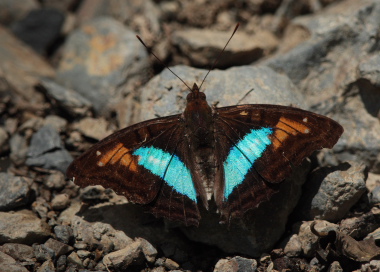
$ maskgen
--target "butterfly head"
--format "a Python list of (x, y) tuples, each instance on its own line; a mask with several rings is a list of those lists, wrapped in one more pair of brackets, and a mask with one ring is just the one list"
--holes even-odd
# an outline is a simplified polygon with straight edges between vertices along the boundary
[(206, 101), (206, 96), (202, 91), (201, 93), (198, 86), (195, 82), (191, 90), (191, 93), (188, 94), (186, 99), (188, 103), (198, 100), (199, 101)]

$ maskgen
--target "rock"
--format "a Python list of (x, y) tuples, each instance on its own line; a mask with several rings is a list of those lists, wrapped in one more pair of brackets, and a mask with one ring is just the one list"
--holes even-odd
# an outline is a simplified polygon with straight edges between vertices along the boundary
[(33, 202), (32, 206), (32, 210), (42, 218), (44, 219), (47, 218), (47, 214), (49, 211), (50, 210), (50, 206), (45, 199), (41, 197), (37, 197), (36, 201)]
[(253, 259), (249, 259), (238, 256), (237, 256), (230, 259), (220, 259), (215, 266), (215, 267), (213, 271), (216, 272), (230, 272), (228, 271), (235, 272), (240, 272), (244, 271), (249, 272), (253, 272), (257, 271), (257, 261)]
[[(317, 112), (328, 113), (346, 129), (340, 140), (333, 150), (336, 154), (340, 162), (349, 160), (361, 161), (367, 165), (370, 171), (379, 172), (380, 168), (379, 160), (380, 148), (378, 144), (380, 140), (380, 124), (378, 120), (380, 94), (377, 90), (376, 75), (376, 63), (378, 45), (372, 38), (377, 32), (380, 15), (380, 3), (375, 0), (358, 1), (348, 0), (329, 7), (323, 12), (296, 18), (292, 21), (289, 27), (289, 33), (298, 33), (297, 29), (301, 29), (309, 34), (310, 38), (284, 53), (271, 57), (262, 63), (276, 70), (285, 74), (307, 95), (309, 102)], [(284, 52), (280, 47), (286, 45), (280, 44), (279, 52)], [(332, 163), (328, 161), (324, 164)]]
[(318, 243), (318, 237), (314, 234), (312, 233), (311, 228), (310, 228), (313, 223), (313, 221), (309, 221), (307, 222), (301, 223), (299, 228), (298, 237), (301, 244), (302, 252), (304, 256), (310, 257), (314, 255), (317, 249)]
[(62, 256), (58, 257), (57, 261), (56, 266), (58, 272), (62, 272), (66, 271), (66, 267), (67, 257), (66, 255), (60, 255)]
[(358, 68), (360, 75), (360, 77), (369, 81), (370, 81), (370, 83), (376, 87), (380, 87), (380, 57), (378, 54), (374, 54), (369, 56), (365, 59), (359, 64)]
[(300, 240), (297, 234), (294, 234), (290, 236), (284, 247), (284, 253), (289, 257), (297, 257), (301, 255), (302, 251), (302, 245)]
[(75, 91), (73, 89), (67, 88), (50, 79), (41, 79), (39, 87), (49, 99), (53, 101), (59, 105), (63, 110), (69, 114), (74, 117), (81, 117), (86, 115), (90, 111), (91, 107), (91, 102)]
[(43, 244), (47, 247), (53, 250), (55, 254), (56, 257), (58, 257), (62, 255), (66, 255), (66, 254), (74, 249), (74, 248), (70, 246), (58, 241), (54, 239), (50, 238)]
[(21, 207), (27, 204), (31, 199), (32, 192), (31, 188), (32, 184), (32, 180), (26, 177), (18, 177), (11, 174), (5, 173), (0, 173), (0, 211), (8, 211), (18, 207)]
[(7, 132), (4, 127), (0, 127), (0, 154), (7, 151), (9, 148), (9, 143), (8, 145), (9, 137)]
[[(176, 30), (172, 36), (172, 44), (180, 49), (180, 54), (193, 66), (202, 67), (209, 66), (219, 57), (220, 53), (226, 44), (232, 33), (231, 31), (224, 32), (208, 29), (194, 29)], [(228, 45), (223, 54), (218, 60), (215, 68), (223, 68), (235, 65), (247, 65), (267, 55), (269, 52), (274, 50), (278, 42), (276, 38), (272, 33), (263, 31), (255, 33), (254, 35), (247, 35), (242, 31), (238, 31)], [(176, 62), (180, 63), (184, 61), (179, 60)]]
[(55, 77), (55, 70), (44, 60), (39, 56), (30, 48), (15, 37), (2, 27), (0, 27), (0, 55), (2, 56), (2, 60), (0, 64), (0, 76), (11, 86), (13, 92), (32, 105), (39, 107), (44, 101), (43, 95), (37, 92), (34, 87), (39, 81), (39, 77)]
[(32, 247), (27, 245), (14, 243), (5, 243), (0, 247), (0, 251), (10, 256), (16, 260), (22, 262), (30, 261), (35, 257), (34, 252)]
[(67, 262), (74, 264), (80, 268), (83, 268), (84, 267), (82, 262), (80, 258), (78, 256), (76, 252), (72, 252), (67, 258)]
[[(131, 265), (141, 264), (144, 261), (144, 255), (147, 261), (152, 260), (153, 262), (155, 258), (151, 259), (151, 254), (150, 250), (147, 255), (144, 251), (144, 244), (149, 243), (145, 240), (140, 238), (126, 247), (122, 249), (108, 254), (103, 258), (103, 262), (106, 267), (113, 268), (117, 270), (121, 270), (126, 269)], [(150, 256), (149, 258), (146, 258), (148, 256)], [(157, 250), (155, 254), (157, 254)]]
[(62, 58), (59, 65), (57, 81), (69, 88), (73, 89), (91, 102), (97, 112), (105, 111), (110, 104), (118, 101), (121, 96), (133, 91), (137, 85), (145, 81), (146, 74), (142, 72), (149, 67), (148, 56), (144, 48), (136, 38), (133, 32), (129, 30), (121, 23), (110, 18), (102, 17), (94, 20), (83, 25), (69, 36), (65, 44)]
[(371, 205), (375, 205), (380, 204), (380, 186), (375, 187), (372, 191), (373, 192), (370, 192), (368, 196), (369, 200), (369, 202)]
[(70, 226), (64, 225), (58, 225), (54, 227), (54, 232), (56, 236), (57, 240), (63, 243), (68, 244), (73, 240), (73, 232)]
[(42, 8), (30, 11), (25, 17), (18, 21), (13, 24), (11, 28), (14, 34), (21, 40), (27, 44), (37, 52), (42, 55), (47, 54), (50, 48), (53, 44), (58, 38), (60, 34), (65, 18), (63, 13), (55, 9), (51, 8)]
[(343, 272), (343, 270), (338, 261), (334, 261), (330, 266), (328, 270), (326, 271), (331, 272)]
[(40, 128), (37, 132), (33, 134), (31, 141), (30, 146), (28, 153), (29, 158), (30, 157), (34, 157), (38, 156), (55, 149), (59, 149), (63, 148), (63, 145), (60, 137), (56, 129), (51, 126), (45, 126), (41, 128)]
[(81, 242), (87, 244), (87, 248), (97, 248), (101, 243), (103, 250), (106, 254), (113, 250), (119, 250), (126, 247), (129, 244), (133, 242), (133, 240), (120, 231), (116, 231), (110, 224), (105, 224), (100, 222), (90, 223), (75, 215), (72, 222), (74, 236), (76, 240)]
[(4, 1), (0, 1), (0, 10), (2, 11), (0, 15), (0, 23), (3, 25), (11, 25), (13, 22), (22, 18), (29, 12), (34, 9), (38, 8), (39, 6), (38, 2), (37, 2), (33, 0), (27, 0), (22, 2), (19, 2), (11, 0), (2, 0)]
[(66, 185), (65, 176), (62, 172), (57, 171), (53, 171), (48, 177), (48, 178), (43, 180), (43, 182), (46, 187), (50, 189), (61, 189)]
[(328, 167), (315, 170), (311, 175), (310, 181), (308, 181), (308, 185), (305, 189), (299, 204), (297, 214), (303, 214), (302, 219), (304, 220), (321, 219), (336, 222), (344, 217), (349, 210), (359, 199), (366, 190), (365, 183), (365, 166), (354, 162), (345, 163), (337, 167)]
[[(307, 109), (304, 98), (293, 84), (285, 77), (276, 73), (268, 67), (263, 66), (259, 67), (244, 66), (227, 69), (223, 71), (217, 70), (211, 72), (208, 77), (201, 90), (205, 91), (208, 103), (220, 107), (240, 104), (267, 104), (292, 105)], [(189, 91), (179, 79), (174, 76), (171, 72), (165, 69), (146, 84), (141, 93), (141, 108), (144, 109), (138, 116), (136, 122), (147, 120), (160, 116), (162, 117), (183, 112), (186, 102), (186, 97)], [(208, 70), (197, 69), (185, 66), (177, 66), (170, 68), (191, 87), (194, 82), (200, 83), (206, 74)]]
[(10, 157), (12, 161), (15, 165), (20, 165), (24, 163), (26, 159), (26, 157), (28, 150), (28, 144), (26, 138), (22, 136), (18, 133), (12, 135), (9, 142), (10, 144), (10, 148), (11, 152)]
[(11, 272), (28, 272), (28, 270), (24, 267), (18, 264), (17, 263), (12, 257), (0, 251), (0, 259), (1, 269), (2, 271)]
[(81, 119), (78, 123), (74, 124), (74, 129), (78, 130), (79, 131), (85, 136), (96, 140), (100, 140), (111, 134), (113, 131), (109, 130), (108, 127), (109, 125), (107, 121), (103, 118), (99, 118), (97, 119), (88, 117), (88, 118)]
[(61, 132), (65, 131), (67, 126), (67, 120), (60, 117), (56, 115), (49, 115), (42, 121), (44, 121), (43, 124), (45, 126), (52, 126), (56, 131)]
[(160, 258), (156, 260), (155, 265), (156, 266), (165, 267), (165, 268), (170, 270), (171, 271), (180, 267), (179, 264), (168, 258)]
[(65, 150), (58, 133), (53, 127), (48, 125), (43, 127), (33, 134), (28, 152), (28, 158), (25, 163), (29, 166), (33, 166), (40, 167), (47, 169), (59, 170), (65, 172), (68, 166), (73, 160), (72, 156)]
[(356, 239), (361, 239), (377, 229), (380, 228), (380, 210), (375, 208), (374, 207), (371, 211), (360, 216), (356, 217), (349, 218), (343, 219), (340, 223), (340, 228), (339, 228), (342, 233), (347, 234)]
[(43, 244), (33, 244), (34, 254), (37, 260), (41, 262), (43, 262), (47, 260), (50, 260), (56, 257), (55, 254), (54, 250), (47, 246)]
[(48, 260), (46, 261), (41, 265), (37, 271), (38, 272), (54, 272), (55, 270), (54, 264), (52, 260)]
[(23, 210), (15, 212), (0, 212), (0, 218), (3, 218), (0, 221), (0, 243), (16, 243), (29, 244), (41, 242), (44, 242), (51, 234), (49, 226), (43, 221), (36, 216), (33, 212), (26, 210)]
[(51, 203), (53, 211), (54, 210), (62, 210), (66, 208), (69, 205), (70, 201), (69, 196), (66, 194), (58, 194), (53, 198)]

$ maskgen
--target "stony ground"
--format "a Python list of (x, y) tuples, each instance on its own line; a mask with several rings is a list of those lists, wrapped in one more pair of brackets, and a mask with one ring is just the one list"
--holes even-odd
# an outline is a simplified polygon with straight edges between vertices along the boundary
[[(23, 1), (0, 0), (0, 271), (332, 271), (380, 271), (380, 1), (374, 0), (234, 1), (230, 0), (156, 1), (27, 0)], [(324, 150), (315, 154), (294, 170), (293, 176), (284, 182), (279, 193), (251, 213), (245, 224), (238, 220), (228, 226), (219, 224), (219, 214), (203, 211), (200, 227), (186, 227), (154, 217), (109, 189), (98, 186), (80, 189), (65, 177), (65, 170), (72, 160), (99, 140), (120, 128), (148, 119), (183, 112), (188, 91), (185, 85), (152, 56), (134, 36), (139, 34), (154, 53), (191, 87), (194, 82), (200, 83), (230, 36), (237, 22), (241, 26), (203, 86), (210, 104), (218, 106), (260, 103), (291, 105), (326, 115), (338, 121), (346, 131), (332, 150)]]

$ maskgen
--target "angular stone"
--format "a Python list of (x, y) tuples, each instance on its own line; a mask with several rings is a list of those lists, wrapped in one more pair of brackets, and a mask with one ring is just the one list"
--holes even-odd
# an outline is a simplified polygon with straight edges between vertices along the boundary
[(253, 272), (257, 271), (257, 261), (253, 259), (249, 259), (238, 256), (237, 256), (230, 259), (220, 259), (215, 266), (214, 270), (212, 271), (217, 272), (228, 272), (226, 271), (237, 272), (244, 271), (249, 272)]
[(41, 79), (39, 86), (44, 93), (51, 99), (61, 106), (66, 112), (75, 117), (79, 117), (83, 116), (88, 113), (91, 108), (91, 102), (72, 89), (67, 88), (59, 84), (52, 80), (48, 79)]
[(31, 190), (32, 180), (26, 177), (17, 177), (11, 174), (5, 173), (0, 173), (0, 211), (8, 211), (14, 209), (14, 208), (23, 206), (28, 203), (31, 199)]
[(321, 219), (336, 222), (344, 217), (349, 210), (360, 198), (366, 190), (365, 181), (365, 166), (354, 162), (344, 163), (337, 167), (321, 168), (314, 171), (311, 175), (311, 177), (299, 203), (299, 209), (297, 214), (303, 214), (302, 220)]
[(29, 244), (41, 242), (44, 242), (51, 234), (49, 226), (43, 221), (36, 216), (33, 212), (26, 210), (23, 210), (15, 212), (0, 212), (0, 218), (3, 220), (0, 220), (0, 243), (18, 243)]
[(56, 257), (58, 257), (62, 255), (64, 255), (73, 250), (74, 250), (74, 248), (68, 245), (51, 238), (50, 238), (43, 244), (47, 247), (53, 250), (55, 254)]
[(73, 89), (91, 102), (97, 112), (105, 111), (110, 103), (114, 103), (118, 101), (121, 96), (134, 91), (137, 84), (146, 81), (146, 75), (143, 71), (149, 67), (149, 59), (145, 49), (136, 38), (134, 33), (128, 29), (121, 23), (113, 19), (104, 17), (100, 17), (84, 24), (70, 35), (66, 41), (58, 70), (57, 81), (69, 88)]
[(62, 11), (50, 8), (40, 8), (31, 11), (23, 18), (13, 24), (11, 28), (14, 34), (21, 40), (27, 44), (37, 52), (42, 55), (47, 54), (50, 46), (56, 41), (61, 33), (61, 28), (63, 25), (65, 17)]
[(30, 261), (33, 257), (34, 259), (34, 252), (32, 247), (27, 245), (14, 243), (6, 243), (1, 246), (0, 251), (12, 257), (18, 261), (22, 262), (25, 261)]
[(0, 77), (4, 78), (18, 95), (20, 95), (26, 102), (33, 104), (43, 103), (44, 101), (43, 95), (37, 92), (34, 87), (38, 82), (40, 77), (55, 77), (55, 70), (44, 60), (39, 56), (30, 48), (11, 34), (4, 28), (0, 26), (0, 55), (2, 56), (2, 60), (0, 63)]
[[(190, 29), (178, 30), (174, 32), (171, 39), (173, 44), (180, 50), (182, 55), (188, 58), (188, 60), (192, 66), (203, 67), (209, 65), (217, 58), (231, 35), (231, 31), (225, 31), (225, 32), (208, 29), (194, 29)], [(238, 31), (228, 45), (224, 52), (223, 57), (219, 58), (215, 68), (223, 68), (235, 65), (247, 65), (263, 57), (270, 52), (274, 50), (278, 43), (278, 41), (272, 33), (263, 31), (259, 31), (252, 35), (247, 35), (242, 31)]]

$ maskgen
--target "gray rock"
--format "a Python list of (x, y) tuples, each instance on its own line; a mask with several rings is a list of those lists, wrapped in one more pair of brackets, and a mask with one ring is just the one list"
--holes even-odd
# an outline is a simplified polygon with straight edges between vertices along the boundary
[(67, 88), (61, 85), (50, 79), (42, 79), (39, 86), (43, 91), (46, 95), (48, 97), (52, 100), (56, 101), (58, 105), (73, 117), (81, 117), (88, 113), (91, 108), (91, 102), (85, 98), (77, 92), (72, 89)]
[[(284, 76), (278, 74), (269, 68), (264, 66), (258, 67), (244, 66), (227, 69), (223, 71), (219, 70), (211, 71), (201, 89), (206, 95), (210, 105), (216, 105), (219, 107), (241, 104), (256, 104), (260, 103), (265, 104), (294, 105), (307, 109), (307, 105), (304, 102), (305, 100), (296, 87)], [(136, 120), (136, 122), (151, 119), (156, 117), (182, 113), (185, 108), (186, 102), (186, 97), (189, 91), (184, 84), (169, 71), (166, 69), (151, 80), (144, 87), (141, 93), (141, 108), (144, 109)], [(208, 70), (197, 69), (185, 66), (176, 66), (171, 69), (191, 87), (195, 81), (200, 84)]]
[[(348, 0), (330, 6), (323, 12), (296, 18), (289, 27), (289, 31), (297, 33), (296, 29), (302, 29), (310, 34), (310, 38), (285, 53), (279, 54), (262, 63), (287, 75), (301, 90), (307, 97), (310, 104), (318, 113), (337, 113), (331, 116), (344, 127), (345, 132), (340, 140), (333, 150), (337, 155), (340, 162), (350, 160), (361, 161), (367, 165), (372, 172), (379, 172), (380, 168), (379, 160), (380, 148), (380, 124), (378, 120), (378, 115), (380, 111), (380, 93), (377, 86), (378, 63), (375, 63), (378, 57), (379, 45), (374, 37), (380, 23), (380, 3), (376, 0), (368, 0), (362, 1)], [(326, 161), (326, 164), (339, 163), (336, 161)], [(285, 52), (280, 47), (279, 52)]]
[(70, 200), (68, 195), (66, 194), (59, 194), (53, 197), (51, 204), (53, 210), (62, 210), (66, 208), (70, 203)]
[(47, 218), (47, 214), (50, 209), (50, 205), (49, 204), (45, 199), (41, 197), (37, 197), (36, 201), (33, 202), (32, 206), (32, 210), (42, 218), (44, 219)]
[(29, 148), (28, 154), (28, 158), (25, 163), (29, 166), (41, 167), (47, 169), (59, 170), (65, 172), (68, 166), (73, 160), (72, 156), (65, 150), (62, 142), (58, 133), (56, 129), (48, 125), (44, 126), (32, 135), (31, 144)]
[(12, 135), (9, 142), (10, 144), (10, 148), (11, 152), (10, 157), (12, 161), (15, 165), (20, 165), (24, 163), (25, 162), (28, 150), (28, 144), (26, 138), (22, 136), (18, 133)]
[(11, 0), (2, 0), (4, 1), (0, 1), (0, 10), (1, 8), (2, 12), (0, 15), (0, 21), (2, 25), (10, 25), (16, 20), (18, 20), (25, 16), (28, 12), (39, 7), (38, 3), (36, 1), (32, 0), (28, 0), (21, 2), (19, 2)]
[(50, 238), (43, 244), (47, 247), (53, 250), (55, 254), (55, 257), (58, 257), (62, 255), (66, 255), (69, 252), (73, 250), (74, 250), (74, 248), (68, 245), (54, 239)]
[(0, 127), (0, 154), (8, 150), (9, 146), (8, 141), (9, 141), (9, 137), (7, 132), (4, 127)]
[(109, 124), (108, 123), (104, 118), (99, 118), (97, 119), (88, 117), (83, 119), (82, 119), (77, 123), (74, 124), (73, 128), (79, 131), (85, 136), (93, 139), (100, 140), (111, 134), (113, 131), (108, 129)]
[(137, 84), (146, 81), (146, 75), (143, 71), (149, 67), (148, 55), (145, 49), (136, 38), (133, 32), (128, 29), (121, 23), (113, 19), (104, 17), (100, 17), (84, 24), (78, 29), (70, 34), (66, 42), (61, 60), (59, 66), (57, 77), (57, 81), (67, 87), (73, 89), (91, 102), (97, 112), (105, 111), (110, 104), (118, 101), (122, 95), (131, 92), (135, 89)]
[(54, 272), (56, 271), (54, 265), (53, 261), (52, 260), (48, 260), (46, 261), (38, 268), (37, 272)]
[(84, 267), (82, 261), (79, 257), (76, 252), (72, 252), (67, 258), (67, 262), (70, 263), (75, 264), (77, 267), (82, 268)]
[(293, 234), (284, 241), (285, 244), (284, 249), (284, 253), (289, 257), (297, 257), (301, 255), (302, 251), (302, 245), (300, 240), (297, 234)]
[(331, 263), (330, 267), (328, 268), (327, 272), (342, 272), (344, 271), (341, 266), (339, 262), (337, 261), (333, 261), (335, 262)]
[(54, 250), (47, 246), (43, 244), (33, 244), (34, 254), (37, 260), (41, 262), (52, 259), (56, 257)]
[(66, 257), (66, 255), (60, 255), (62, 256), (58, 257), (57, 261), (56, 266), (58, 272), (62, 272), (66, 270), (67, 255)]
[(380, 87), (380, 57), (378, 54), (374, 54), (369, 56), (360, 63), (358, 67), (359, 73), (361, 78), (368, 80), (372, 85), (376, 87)]
[(374, 206), (371, 211), (364, 214), (360, 216), (348, 218), (341, 220), (339, 230), (343, 233), (349, 235), (357, 240), (361, 240), (361, 239), (377, 229), (380, 228), (380, 210)]
[(5, 243), (0, 247), (0, 251), (10, 256), (16, 260), (22, 262), (26, 261), (30, 261), (35, 255), (32, 247), (27, 245), (14, 243)]
[[(203, 67), (211, 65), (219, 56), (222, 50), (233, 32), (229, 31), (224, 32), (208, 29), (183, 29), (174, 32), (171, 39), (173, 45), (180, 49), (181, 53), (188, 61), (193, 66)], [(278, 42), (276, 38), (272, 33), (261, 31), (249, 36), (242, 31), (238, 31), (228, 45), (223, 54), (218, 60), (215, 68), (229, 67), (235, 65), (246, 65), (253, 62), (274, 50)], [(184, 61), (176, 61), (180, 62)]]
[(61, 189), (66, 185), (65, 176), (62, 172), (57, 171), (53, 171), (48, 177), (49, 178), (44, 179), (43, 182), (46, 187), (50, 189)]
[(41, 242), (45, 241), (51, 234), (49, 226), (43, 221), (36, 216), (33, 212), (26, 210), (23, 210), (15, 212), (0, 212), (0, 218), (3, 218), (0, 221), (0, 243), (18, 243), (29, 244)]
[(148, 252), (144, 252), (144, 248), (146, 248), (147, 241), (142, 238), (138, 239), (121, 250), (115, 251), (104, 256), (103, 262), (106, 267), (113, 268), (117, 270), (121, 270), (126, 269), (132, 264), (141, 264), (145, 259), (150, 262), (155, 260), (156, 251), (153, 259), (151, 248)]
[(321, 168), (314, 171), (311, 175), (298, 206), (296, 213), (302, 215), (303, 220), (321, 219), (336, 222), (344, 217), (349, 210), (359, 199), (366, 190), (365, 183), (365, 166), (354, 162), (345, 163), (335, 168)]
[(57, 240), (63, 243), (68, 244), (72, 241), (73, 237), (73, 232), (70, 226), (64, 225), (58, 225), (54, 227), (54, 232), (56, 236)]
[(32, 180), (26, 177), (18, 177), (11, 174), (5, 173), (0, 173), (0, 211), (8, 211), (13, 209), (19, 207), (26, 205), (31, 199), (31, 190)]
[(30, 11), (25, 17), (18, 21), (13, 24), (11, 28), (13, 33), (21, 40), (27, 44), (37, 52), (42, 55), (46, 54), (50, 46), (57, 40), (61, 32), (61, 28), (63, 25), (65, 17), (63, 12), (50, 8), (41, 8)]
[(254, 259), (249, 259), (238, 256), (228, 259), (220, 259), (215, 266), (214, 270), (212, 271), (217, 272), (247, 272), (253, 272), (257, 271), (257, 261)]
[(380, 202), (380, 186), (378, 186), (374, 188), (369, 194), (369, 203), (373, 205), (379, 204)]
[(87, 244), (87, 248), (96, 248), (101, 243), (104, 252), (107, 253), (113, 250), (119, 250), (126, 247), (129, 244), (133, 242), (133, 240), (127, 236), (121, 231), (117, 231), (109, 224), (102, 223), (100, 222), (90, 223), (79, 217), (75, 216), (72, 221), (73, 231), (74, 236), (76, 240), (81, 242)]
[(36, 157), (50, 151), (63, 148), (63, 145), (60, 137), (56, 129), (51, 126), (43, 126), (43, 127), (39, 129), (36, 133), (34, 133), (31, 139), (31, 141), (28, 153), (28, 157)]
[(24, 267), (18, 264), (17, 263), (12, 257), (0, 251), (0, 259), (1, 269), (2, 271), (11, 272), (28, 272), (28, 270)]
[(41, 57), (30, 48), (3, 27), (0, 27), (0, 55), (2, 56), (2, 60), (0, 64), (0, 77), (2, 77), (3, 82), (7, 82), (12, 87), (11, 91), (15, 94), (20, 95), (23, 100), (26, 101), (35, 107), (39, 107), (45, 100), (42, 94), (36, 91), (35, 86), (39, 81), (40, 77), (55, 77), (55, 70)]
[(66, 130), (67, 125), (68, 121), (56, 115), (47, 115), (43, 120), (43, 125), (46, 126), (51, 126), (56, 130), (59, 132), (62, 132)]
[(315, 253), (318, 247), (318, 240), (319, 242), (318, 236), (312, 233), (311, 229), (310, 227), (313, 222), (314, 221), (307, 221), (305, 222), (300, 224), (298, 235), (299, 240), (301, 244), (302, 252), (304, 256), (310, 257), (314, 256)]

